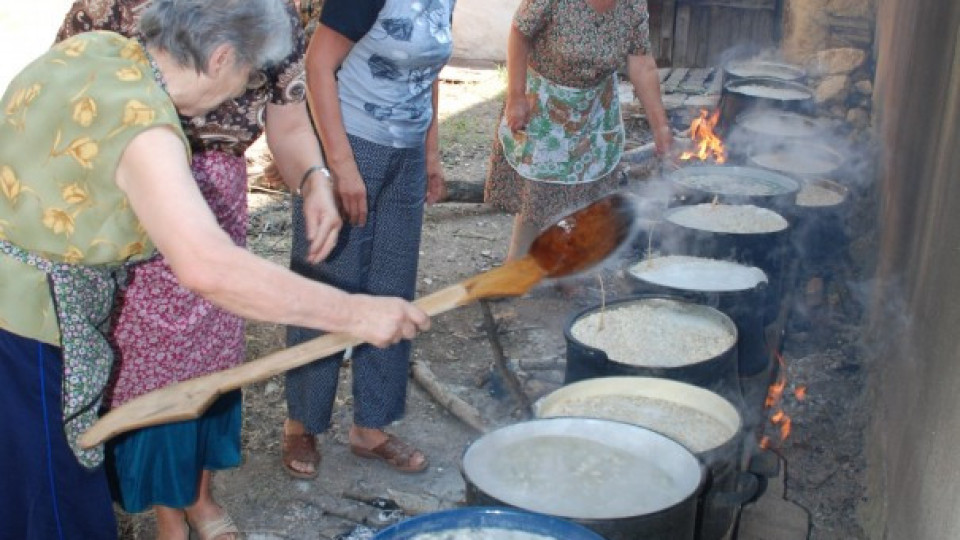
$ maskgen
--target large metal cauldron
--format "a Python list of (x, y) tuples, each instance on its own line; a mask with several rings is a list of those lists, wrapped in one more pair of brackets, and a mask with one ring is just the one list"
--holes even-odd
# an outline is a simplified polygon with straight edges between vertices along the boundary
[(844, 155), (825, 144), (811, 140), (791, 140), (762, 145), (754, 145), (747, 151), (747, 162), (751, 166), (772, 171), (802, 180), (837, 177), (846, 160)]
[(732, 319), (738, 330), (738, 374), (750, 375), (760, 371), (767, 362), (767, 356), (764, 350), (762, 307), (767, 294), (768, 279), (763, 269), (730, 261), (682, 255), (667, 255), (647, 259), (630, 267), (626, 274), (635, 281), (635, 292), (643, 294), (662, 294), (679, 295), (689, 299), (718, 309)]
[(694, 453), (708, 469), (707, 483), (701, 499), (696, 538), (700, 540), (719, 540), (729, 538), (735, 528), (741, 505), (754, 496), (758, 481), (752, 474), (739, 472), (742, 433), (742, 421), (736, 407), (718, 394), (684, 383), (657, 378), (635, 377), (606, 377), (578, 382), (563, 387), (541, 398), (535, 405), (537, 417), (579, 416), (603, 418), (627, 422), (659, 432), (682, 444)]
[(735, 123), (737, 117), (747, 111), (771, 109), (810, 114), (814, 112), (814, 92), (808, 87), (800, 83), (767, 77), (746, 77), (724, 83), (721, 95), (718, 128), (725, 136)]
[(806, 72), (801, 66), (772, 60), (748, 59), (750, 60), (737, 60), (728, 62), (724, 67), (724, 79), (725, 83), (747, 78), (753, 78), (760, 77), (795, 82), (803, 82), (806, 76)]
[[(699, 205), (674, 207), (664, 212), (664, 220), (659, 226), (656, 243), (663, 253), (691, 255), (715, 259), (729, 260), (763, 269), (769, 284), (766, 290), (765, 301), (761, 307), (766, 325), (776, 320), (784, 295), (785, 268), (792, 255), (790, 240), (790, 225), (787, 219), (774, 210), (750, 205), (714, 205), (710, 203), (703, 203)], [(711, 214), (715, 214), (716, 220), (711, 222)]]
[[(735, 399), (737, 388), (737, 328), (731, 319), (717, 309), (690, 301), (680, 296), (662, 295), (638, 295), (587, 308), (573, 315), (564, 330), (567, 348), (565, 383), (600, 377), (623, 375), (657, 377), (684, 382), (712, 390)], [(698, 345), (704, 338), (693, 340), (698, 335), (711, 335), (719, 339), (702, 349), (686, 351), (692, 345)], [(631, 350), (615, 354), (601, 343), (610, 343), (622, 348), (629, 336)], [(651, 322), (641, 324), (634, 319), (636, 310), (649, 310)], [(604, 330), (596, 331), (588, 330), (601, 316), (605, 322)], [(668, 330), (674, 338), (666, 338), (661, 334)], [(583, 337), (581, 333), (589, 333), (589, 339)], [(671, 353), (660, 352), (666, 349), (675, 351)]]
[(705, 483), (705, 470), (693, 454), (677, 442), (650, 430), (626, 423), (590, 418), (551, 418), (527, 421), (503, 427), (486, 434), (468, 446), (463, 455), (461, 469), (466, 485), (467, 503), (473, 505), (509, 506), (572, 520), (588, 527), (609, 540), (690, 540), (694, 539), (699, 497)]
[(774, 145), (781, 145), (821, 139), (830, 132), (828, 128), (815, 118), (806, 115), (773, 109), (749, 111), (737, 117), (734, 125), (727, 133), (724, 143), (731, 158), (731, 163), (743, 164), (748, 163), (748, 155), (756, 148), (768, 148)]
[(463, 537), (478, 540), (496, 540), (500, 538), (513, 538), (512, 534), (526, 533), (555, 540), (604, 540), (601, 536), (580, 525), (554, 517), (510, 508), (480, 507), (466, 507), (423, 514), (397, 523), (381, 531), (374, 536), (373, 540), (415, 540), (422, 535), (435, 535), (450, 534), (467, 529), (470, 534), (464, 533)]
[(680, 168), (667, 175), (667, 179), (677, 191), (676, 203), (686, 205), (714, 201), (729, 204), (751, 204), (778, 210), (792, 207), (801, 183), (792, 177), (757, 167), (705, 165), (696, 165)]
[(850, 211), (850, 194), (846, 187), (834, 181), (823, 179), (816, 179), (804, 182), (804, 186), (797, 195), (791, 218), (794, 224), (793, 243), (803, 266), (809, 269), (822, 267), (840, 260), (847, 245), (846, 219)]

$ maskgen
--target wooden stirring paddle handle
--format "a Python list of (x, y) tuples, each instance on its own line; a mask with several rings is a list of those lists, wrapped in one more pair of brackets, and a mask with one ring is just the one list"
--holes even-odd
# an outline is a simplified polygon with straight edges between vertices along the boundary
[[(362, 340), (347, 334), (335, 333), (324, 335), (298, 345), (281, 350), (235, 367), (173, 384), (142, 395), (107, 413), (82, 435), (79, 442), (83, 448), (90, 448), (126, 431), (159, 424), (194, 419), (201, 415), (219, 395), (247, 384), (260, 381), (362, 343)], [(513, 296), (525, 293), (544, 277), (544, 273), (533, 259), (527, 257), (504, 265), (418, 299), (415, 303), (431, 317), (479, 299), (497, 296)]]

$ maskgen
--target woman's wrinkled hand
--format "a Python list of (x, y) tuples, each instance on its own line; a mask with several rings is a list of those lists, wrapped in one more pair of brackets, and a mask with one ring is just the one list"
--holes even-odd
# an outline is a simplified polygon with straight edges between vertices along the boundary
[(364, 226), (368, 215), (367, 198), (367, 189), (359, 172), (355, 168), (345, 174), (334, 173), (334, 185), (340, 206), (348, 222), (353, 226)]
[(664, 125), (653, 129), (654, 142), (655, 144), (657, 154), (662, 157), (670, 157), (674, 144), (674, 139), (673, 132), (669, 125)]
[(343, 222), (337, 206), (336, 197), (333, 191), (332, 179), (318, 172), (305, 185), (303, 189), (303, 212), (306, 228), (306, 234), (309, 244), (307, 260), (315, 265), (327, 257), (336, 244)]
[(531, 118), (532, 110), (528, 96), (524, 95), (523, 96), (507, 97), (505, 108), (505, 118), (508, 126), (512, 132), (517, 132), (525, 130), (527, 125)]
[(447, 196), (447, 189), (445, 175), (442, 163), (438, 155), (427, 158), (427, 183), (426, 200), (427, 204), (434, 204), (443, 201)]
[(405, 339), (412, 339), (420, 332), (430, 328), (430, 320), (427, 314), (411, 302), (395, 297), (378, 297), (360, 294), (356, 294), (351, 296), (354, 301), (354, 328), (349, 333), (378, 347), (386, 347)]

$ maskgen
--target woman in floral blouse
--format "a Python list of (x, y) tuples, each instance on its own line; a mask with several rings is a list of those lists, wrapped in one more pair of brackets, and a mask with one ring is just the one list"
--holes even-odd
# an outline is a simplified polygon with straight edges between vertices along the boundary
[[(95, 421), (113, 361), (110, 344), (102, 333), (111, 315), (115, 291), (125, 263), (147, 260), (159, 249), (175, 277), (189, 290), (235, 315), (348, 333), (382, 346), (410, 337), (429, 323), (422, 312), (404, 300), (352, 295), (304, 279), (241, 248), (222, 230), (190, 171), (190, 148), (178, 116), (203, 116), (228, 99), (244, 92), (255, 74), (281, 62), (292, 50), (290, 14), (281, 0), (219, 0), (213, 10), (207, 0), (155, 0), (141, 15), (141, 35), (135, 40), (109, 32), (83, 33), (60, 43), (18, 73), (0, 100), (0, 438), (0, 474), (6, 488), (0, 492), (0, 521), (5, 538), (115, 538), (116, 530), (103, 464), (104, 448), (82, 449), (77, 438)], [(168, 471), (168, 476), (142, 476), (141, 483), (172, 482), (182, 471), (167, 465), (185, 456), (188, 464), (225, 458), (202, 437), (165, 447), (141, 445), (148, 471)], [(235, 530), (217, 506), (172, 511), (157, 524), (161, 538), (186, 538), (188, 522), (203, 539)], [(164, 492), (176, 496), (197, 492), (199, 473), (194, 469)], [(230, 428), (231, 417), (199, 418), (195, 432)], [(153, 335), (139, 336), (149, 344)]]
[(541, 228), (568, 211), (616, 188), (616, 179), (610, 174), (620, 159), (625, 138), (618, 100), (616, 71), (623, 65), (651, 124), (658, 153), (667, 153), (673, 139), (660, 96), (658, 71), (650, 50), (647, 4), (645, 0), (522, 0), (515, 14), (508, 40), (507, 70), (508, 82), (505, 109), (498, 129), (485, 188), (485, 199), (495, 207), (516, 214), (507, 260), (522, 257)]

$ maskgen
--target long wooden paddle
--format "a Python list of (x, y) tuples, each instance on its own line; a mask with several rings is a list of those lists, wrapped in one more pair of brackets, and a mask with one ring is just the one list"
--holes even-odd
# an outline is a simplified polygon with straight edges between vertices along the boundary
[[(636, 214), (635, 196), (618, 193), (603, 198), (565, 217), (543, 231), (534, 241), (527, 256), (483, 273), (419, 299), (415, 303), (429, 315), (433, 316), (483, 298), (516, 296), (524, 294), (545, 277), (556, 278), (572, 275), (592, 267), (616, 251), (632, 235)], [(202, 414), (219, 395), (247, 384), (260, 381), (362, 343), (360, 339), (346, 334), (336, 333), (325, 335), (232, 368), (173, 384), (140, 396), (109, 412), (84, 433), (80, 440), (81, 447), (88, 448), (95, 446), (110, 438), (130, 430), (164, 423), (193, 419)]]

